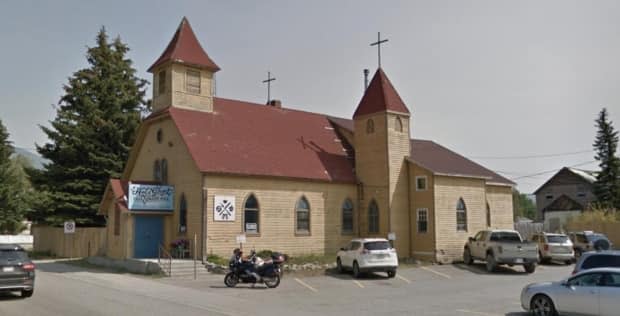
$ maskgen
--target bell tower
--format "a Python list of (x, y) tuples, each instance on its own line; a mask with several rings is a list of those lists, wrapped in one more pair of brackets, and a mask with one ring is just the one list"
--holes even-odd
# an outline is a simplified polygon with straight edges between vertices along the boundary
[[(400, 254), (404, 256), (409, 253), (409, 206), (408, 167), (406, 159), (410, 154), (410, 134), (409, 130), (410, 113), (402, 100), (381, 68), (379, 68), (373, 77), (360, 102), (353, 116), (354, 124), (355, 168), (361, 190), (360, 191), (360, 232), (362, 236), (387, 237), (390, 232), (395, 233), (396, 237), (394, 244)], [(375, 214), (378, 207), (378, 226)]]
[(198, 41), (186, 17), (184, 17), (170, 42), (162, 54), (148, 70), (153, 76), (153, 111), (156, 112), (171, 107), (176, 107), (208, 112), (213, 112), (213, 98), (214, 74), (221, 69), (211, 60)]

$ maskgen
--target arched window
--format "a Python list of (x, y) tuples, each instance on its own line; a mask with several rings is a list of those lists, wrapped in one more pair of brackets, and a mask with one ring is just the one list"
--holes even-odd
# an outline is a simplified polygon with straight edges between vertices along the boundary
[(167, 184), (168, 180), (168, 168), (167, 161), (166, 159), (162, 159), (161, 162), (161, 182), (165, 184)]
[(378, 233), (379, 231), (379, 211), (378, 206), (375, 200), (372, 200), (369, 205), (368, 210), (368, 233)]
[(367, 134), (374, 133), (374, 121), (372, 119), (368, 119), (366, 129)]
[(396, 117), (395, 126), (395, 130), (398, 132), (403, 132), (403, 123), (400, 117)]
[(154, 181), (158, 182), (161, 181), (161, 165), (159, 159), (155, 160), (153, 168), (153, 177)]
[(186, 197), (184, 193), (181, 194), (179, 209), (179, 232), (183, 233), (187, 231), (187, 202)]
[(156, 133), (156, 137), (157, 143), (161, 143), (163, 139), (163, 132), (161, 128), (159, 128)]
[(246, 200), (244, 207), (244, 228), (243, 228), (246, 233), (253, 234), (259, 234), (259, 208), (258, 201), (252, 193)]
[(457, 231), (467, 231), (467, 213), (466, 206), (463, 199), (459, 197), (459, 199), (456, 206), (456, 208)]
[(298, 201), (296, 205), (296, 233), (304, 233), (306, 234), (310, 232), (310, 207), (308, 202), (305, 197), (301, 197)]
[(490, 206), (487, 200), (486, 207), (486, 215), (487, 227), (491, 227), (491, 211)]
[(342, 233), (352, 233), (353, 231), (353, 225), (354, 221), (353, 214), (353, 204), (350, 199), (346, 199), (343, 204), (342, 207)]

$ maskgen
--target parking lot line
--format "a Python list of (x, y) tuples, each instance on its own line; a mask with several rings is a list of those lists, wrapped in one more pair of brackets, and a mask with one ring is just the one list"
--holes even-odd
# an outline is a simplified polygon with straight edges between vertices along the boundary
[(449, 279), (451, 279), (451, 276), (448, 275), (437, 271), (427, 267), (423, 266), (422, 269), (426, 270), (435, 274), (443, 277)]
[(396, 275), (396, 277), (404, 281), (409, 284), (411, 283), (411, 281), (404, 277), (400, 275)]
[(365, 286), (360, 282), (356, 280), (352, 280), (353, 282), (361, 288), (365, 288)]
[(501, 316), (501, 315), (489, 313), (480, 312), (468, 310), (463, 309), (459, 309), (455, 311), (463, 313), (478, 315), (489, 316)]
[(294, 278), (296, 282), (297, 282), (303, 286), (316, 293), (318, 292), (318, 290), (309, 285), (298, 278)]

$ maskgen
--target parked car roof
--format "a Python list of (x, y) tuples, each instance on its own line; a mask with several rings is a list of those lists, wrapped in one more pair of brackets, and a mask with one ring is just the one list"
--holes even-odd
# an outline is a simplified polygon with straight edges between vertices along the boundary
[(594, 268), (585, 270), (578, 271), (580, 272), (574, 275), (580, 275), (585, 273), (600, 272), (611, 272), (620, 273), (620, 268), (610, 267), (602, 267), (598, 268)]
[(0, 244), (0, 250), (24, 250), (20, 245), (16, 244)]
[(384, 241), (388, 241), (387, 239), (383, 238), (356, 238), (351, 240), (352, 241), (367, 242)]

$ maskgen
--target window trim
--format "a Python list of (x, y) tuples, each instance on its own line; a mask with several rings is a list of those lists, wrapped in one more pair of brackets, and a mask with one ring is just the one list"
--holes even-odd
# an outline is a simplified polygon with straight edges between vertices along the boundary
[[(166, 80), (167, 75), (166, 70), (161, 70), (158, 74), (158, 87), (157, 92), (158, 90), (158, 95), (162, 95), (166, 93)], [(163, 81), (162, 79), (163, 77)]]
[(492, 221), (491, 210), (489, 202), (487, 200), (486, 205), (486, 223), (488, 228), (492, 227)]
[[(341, 234), (344, 235), (350, 235), (354, 234), (355, 228), (355, 207), (353, 203), (352, 199), (348, 198), (345, 198), (342, 204), (341, 211)], [(351, 229), (349, 230), (345, 230), (344, 227), (344, 216), (345, 208), (344, 206), (348, 201), (351, 206)]]
[[(295, 236), (310, 236), (312, 235), (311, 222), (311, 206), (309, 200), (305, 197), (307, 196), (303, 195), (297, 199), (295, 203), (294, 210), (294, 224)], [(301, 200), (305, 200), (306, 203), (308, 207), (307, 212), (308, 210), (308, 230), (299, 230), (298, 227), (298, 204)]]
[[(428, 189), (428, 178), (426, 175), (422, 175), (420, 176), (416, 176), (415, 179), (416, 191), (427, 191)], [(424, 188), (420, 188), (418, 185), (418, 179), (424, 179), (425, 181), (424, 180), (425, 185)]]
[[(243, 204), (242, 227), (242, 232), (247, 235), (250, 236), (260, 236), (261, 234), (261, 221), (260, 202), (255, 193), (252, 192), (248, 194), (244, 200)], [(250, 232), (246, 231), (246, 210), (256, 211), (257, 215), (257, 232)], [(246, 206), (247, 202), (251, 196), (252, 197), (256, 200), (257, 208), (255, 209), (249, 208), (249, 210)]]
[[(368, 217), (368, 225), (367, 230), (368, 228), (368, 234), (379, 234), (381, 230), (380, 225), (380, 212), (378, 204), (374, 198), (373, 198), (368, 205), (367, 213)], [(371, 206), (374, 204), (376, 207), (376, 231), (372, 230), (371, 229), (371, 222), (372, 224), (371, 217)]]
[(375, 132), (374, 120), (372, 119), (368, 119), (366, 123), (366, 132), (367, 134), (371, 134)]
[[(429, 213), (429, 209), (427, 208), (417, 208), (416, 213), (416, 230), (418, 234), (427, 234), (428, 232)], [(420, 215), (423, 213), (425, 213), (426, 220), (423, 222), (426, 222), (426, 229), (423, 231), (420, 230)]]

